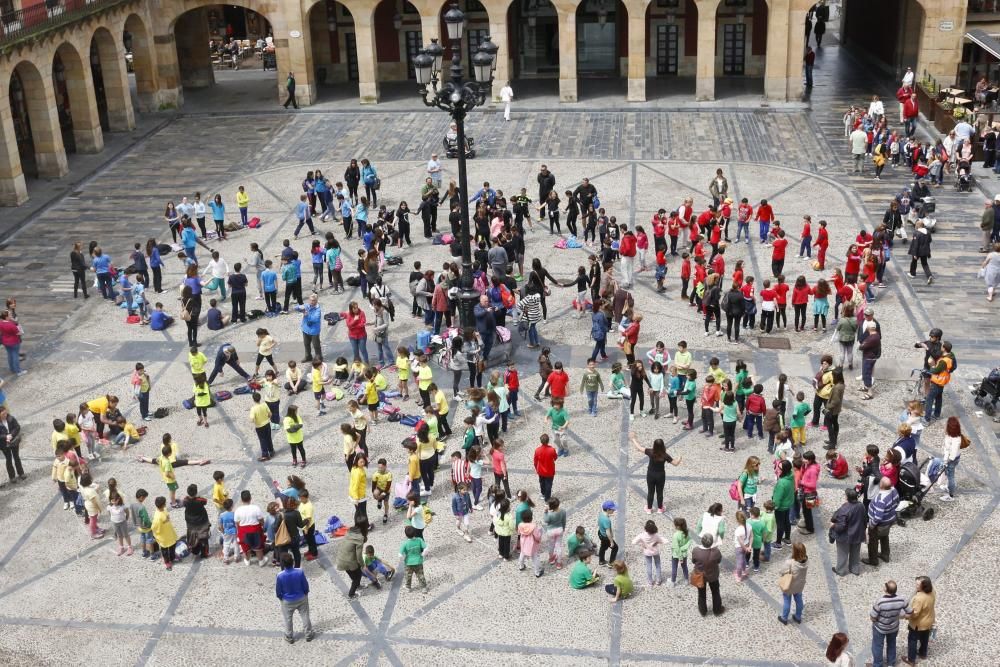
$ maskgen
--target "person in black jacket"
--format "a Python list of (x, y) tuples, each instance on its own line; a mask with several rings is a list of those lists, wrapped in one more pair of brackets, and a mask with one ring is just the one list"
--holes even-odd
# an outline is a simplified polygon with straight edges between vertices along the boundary
[(933, 283), (933, 277), (927, 261), (931, 256), (931, 236), (922, 221), (917, 220), (915, 227), (915, 232), (910, 244), (908, 252), (911, 257), (909, 275), (912, 279), (916, 277), (916, 270), (918, 259), (926, 276), (928, 286)]
[(357, 205), (358, 201), (358, 190), (361, 179), (360, 168), (356, 159), (352, 159), (349, 164), (344, 173), (344, 178), (347, 185), (348, 191), (353, 205)]
[[(734, 282), (726, 296), (725, 308), (727, 327), (727, 337), (729, 341), (739, 342), (740, 338), (740, 330), (741, 322), (745, 314), (745, 305), (742, 292)], [(735, 328), (735, 338), (734, 335), (734, 326)]]
[(88, 267), (82, 251), (82, 244), (76, 241), (70, 254), (71, 268), (74, 278), (74, 299), (78, 298), (78, 288), (82, 290), (84, 299), (89, 298), (87, 291), (86, 278)]
[(537, 181), (539, 186), (539, 203), (543, 203), (547, 199), (548, 195), (553, 189), (556, 183), (555, 175), (548, 171), (547, 166), (543, 164), (537, 177)]
[(710, 335), (709, 326), (714, 316), (715, 322), (716, 336), (721, 336), (721, 321), (720, 302), (721, 298), (720, 277), (718, 274), (713, 274), (707, 277), (706, 290), (703, 298), (703, 302), (705, 317), (704, 321), (705, 331), (705, 336)]
[(291, 553), (293, 557), (295, 567), (301, 567), (300, 538), (300, 531), (304, 528), (302, 518), (297, 508), (299, 503), (294, 498), (288, 497), (285, 502), (286, 510), (278, 515), (279, 520), (275, 528), (275, 535), (284, 523), (290, 539), (289, 543), (282, 545), (277, 545), (277, 550), (280, 554)]
[(206, 509), (207, 499), (198, 496), (198, 488), (196, 484), (190, 484), (187, 488), (187, 495), (183, 501), (185, 521), (187, 529), (187, 544), (192, 555), (199, 555), (203, 558), (207, 558), (210, 553), (209, 539), (211, 528), (211, 523)]
[(6, 469), (10, 482), (15, 483), (26, 478), (19, 454), (19, 448), (21, 441), (21, 428), (16, 419), (10, 415), (6, 407), (0, 407), (0, 447), (5, 459)]
[(837, 565), (833, 567), (833, 572), (839, 576), (846, 576), (848, 569), (852, 574), (861, 575), (860, 554), (861, 545), (865, 542), (865, 537), (867, 522), (867, 515), (864, 505), (858, 501), (857, 491), (852, 488), (845, 491), (846, 502), (837, 510), (831, 519), (831, 537), (835, 538), (837, 549)]
[(903, 222), (902, 215), (899, 210), (899, 202), (895, 199), (890, 202), (889, 207), (884, 214), (882, 222), (891, 235), (895, 234), (897, 230), (903, 228)]

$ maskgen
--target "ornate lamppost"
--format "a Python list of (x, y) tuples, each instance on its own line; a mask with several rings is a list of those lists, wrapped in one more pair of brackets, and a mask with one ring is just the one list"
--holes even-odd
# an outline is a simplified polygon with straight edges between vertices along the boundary
[(415, 73), (421, 97), (426, 106), (438, 108), (447, 112), (455, 122), (457, 131), (459, 190), (461, 202), (461, 221), (460, 240), (462, 252), (462, 271), (459, 298), (460, 323), (467, 334), (475, 327), (474, 309), (480, 295), (473, 289), (471, 232), (468, 205), (469, 197), (467, 185), (466, 144), (464, 122), (469, 111), (484, 104), (490, 95), (498, 48), (488, 36), (472, 58), (474, 81), (464, 81), (461, 57), (461, 42), (466, 20), (455, 1), (444, 17), (452, 53), (450, 80), (446, 81), (442, 69), (444, 49), (435, 38), (414, 60)]

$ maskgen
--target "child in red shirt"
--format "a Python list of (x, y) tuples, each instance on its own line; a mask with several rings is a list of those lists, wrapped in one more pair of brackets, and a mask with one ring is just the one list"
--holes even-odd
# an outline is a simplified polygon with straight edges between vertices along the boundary
[(704, 249), (702, 242), (702, 235), (696, 235), (691, 239), (692, 245), (692, 254), (696, 259), (699, 258), (704, 259), (705, 256)]
[(504, 383), (508, 390), (508, 401), (511, 412), (514, 417), (520, 417), (521, 415), (517, 408), (519, 391), (519, 375), (513, 360), (508, 361), (508, 368), (504, 375)]
[(642, 272), (646, 270), (646, 263), (645, 259), (649, 246), (649, 241), (643, 227), (640, 225), (636, 227), (636, 252), (639, 263), (639, 267), (638, 271)]
[(737, 210), (737, 220), (738, 226), (736, 238), (736, 242), (739, 242), (741, 233), (745, 234), (746, 243), (750, 243), (749, 236), (749, 224), (754, 212), (753, 207), (748, 202), (748, 198), (743, 198)]
[(773, 289), (776, 295), (776, 326), (779, 328), (787, 328), (787, 316), (786, 312), (787, 302), (787, 297), (790, 287), (785, 281), (784, 275), (777, 276), (777, 282)]
[(732, 215), (732, 207), (733, 199), (726, 198), (720, 210), (723, 221), (723, 227), (725, 239), (727, 243), (731, 241), (730, 240), (728, 235), (729, 227)]
[(827, 451), (826, 458), (826, 470), (836, 479), (843, 479), (847, 477), (849, 473), (849, 466), (845, 457), (835, 450)]
[(803, 217), (803, 226), (801, 234), (801, 241), (798, 256), (800, 258), (807, 257), (811, 258), (812, 237), (811, 230), (811, 218), (808, 214)]
[(767, 333), (771, 333), (774, 323), (775, 317), (777, 292), (771, 286), (770, 280), (763, 280), (763, 286), (760, 292), (761, 302), (761, 329)]
[(563, 369), (563, 365), (561, 361), (557, 361), (554, 365), (554, 369), (549, 375), (540, 393), (544, 392), (546, 389), (550, 392), (553, 399), (558, 398), (564, 399), (567, 395), (567, 388), (569, 381), (569, 376)]
[(653, 217), (651, 223), (653, 231), (654, 241), (654, 249), (658, 251), (667, 247), (665, 238), (667, 223), (667, 218), (665, 209), (660, 209)]
[(742, 292), (744, 298), (745, 310), (743, 321), (743, 325), (745, 329), (754, 329), (756, 321), (756, 308), (754, 276), (748, 276), (740, 291)]
[(672, 211), (667, 224), (667, 232), (670, 237), (670, 254), (673, 256), (677, 256), (677, 245), (681, 227), (682, 225), (682, 220), (677, 211)]
[(713, 257), (718, 252), (720, 241), (721, 243), (722, 231), (722, 224), (715, 224), (712, 228), (710, 232), (709, 242), (713, 249)]
[(828, 235), (826, 228), (827, 224), (825, 220), (820, 220), (818, 224), (819, 226), (816, 243), (814, 244), (818, 249), (817, 259), (816, 264), (817, 264), (816, 269), (822, 271), (825, 267), (825, 262), (826, 252), (829, 244)]
[(714, 272), (720, 276), (720, 278), (725, 277), (725, 262), (724, 258), (725, 246), (719, 248), (718, 252), (712, 260), (711, 265)]
[(770, 225), (774, 218), (774, 214), (773, 209), (766, 199), (762, 199), (757, 209), (754, 219), (759, 222), (759, 235), (760, 243), (765, 244), (767, 243), (768, 234), (770, 229)]
[(782, 274), (786, 250), (788, 243), (783, 230), (778, 229), (775, 237), (772, 243), (772, 276), (778, 276)]
[(687, 293), (689, 281), (691, 274), (691, 264), (690, 255), (687, 253), (683, 253), (680, 274), (682, 285), (681, 299), (688, 299), (688, 293)]
[(715, 383), (714, 375), (708, 374), (705, 379), (705, 383), (700, 396), (702, 415), (702, 428), (700, 432), (710, 435), (714, 435), (714, 411), (719, 401), (721, 390), (720, 386)]
[(656, 251), (656, 272), (655, 276), (657, 284), (656, 292), (662, 292), (666, 289), (663, 284), (667, 268), (666, 253), (666, 248)]
[(860, 273), (861, 258), (861, 254), (856, 244), (851, 244), (847, 252), (844, 273), (845, 281), (849, 283), (855, 283)]
[(794, 313), (794, 330), (797, 332), (804, 331), (806, 322), (806, 311), (811, 291), (804, 276), (799, 276), (796, 280), (792, 293), (792, 302)]
[(697, 293), (697, 287), (705, 282), (707, 275), (707, 270), (705, 267), (705, 262), (703, 257), (696, 257), (695, 260), (693, 285), (689, 299), (689, 306), (696, 306), (700, 309), (702, 301), (701, 297)]
[(743, 268), (743, 260), (737, 260), (735, 264), (733, 278), (733, 282), (737, 289), (741, 289), (743, 284), (744, 273)]

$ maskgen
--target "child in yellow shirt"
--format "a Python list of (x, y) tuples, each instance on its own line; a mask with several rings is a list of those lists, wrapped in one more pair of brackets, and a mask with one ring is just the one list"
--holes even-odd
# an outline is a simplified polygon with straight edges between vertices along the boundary
[(224, 481), (225, 477), (225, 472), (216, 470), (213, 474), (213, 478), (215, 481), (213, 486), (212, 499), (218, 511), (221, 513), (225, 502), (230, 496), (228, 491), (225, 487)]
[(326, 388), (332, 383), (332, 379), (328, 376), (328, 368), (326, 364), (318, 360), (313, 360), (312, 365), (311, 380), (314, 397), (317, 403), (318, 416), (322, 416), (326, 414), (325, 401)]
[(397, 356), (395, 362), (398, 375), (398, 388), (404, 400), (409, 398), (408, 389), (408, 383), (410, 376), (410, 367), (409, 350), (404, 346), (397, 347)]
[(151, 531), (156, 542), (160, 548), (161, 555), (167, 570), (171, 570), (175, 555), (175, 547), (177, 540), (177, 535), (166, 507), (166, 498), (160, 496), (155, 499), (156, 510), (151, 523)]
[(122, 451), (126, 451), (130, 444), (138, 443), (141, 438), (141, 434), (135, 426), (129, 422), (122, 416), (117, 419), (116, 423), (122, 431), (115, 437), (114, 444), (122, 447)]
[(303, 531), (307, 547), (307, 553), (305, 557), (307, 561), (315, 560), (318, 556), (318, 552), (315, 534), (315, 512), (314, 507), (310, 500), (308, 490), (304, 489), (299, 492), (299, 504), (297, 508), (302, 519)]
[(80, 427), (76, 424), (77, 415), (74, 413), (68, 413), (65, 420), (65, 425), (64, 432), (67, 438), (72, 441), (74, 449), (78, 456), (83, 456), (81, 448), (82, 440)]
[(376, 499), (378, 508), (383, 510), (383, 524), (387, 523), (388, 517), (389, 505), (391, 504), (390, 495), (392, 483), (392, 473), (387, 470), (387, 459), (381, 458), (377, 461), (378, 467), (376, 472), (372, 474), (371, 483), (372, 496)]

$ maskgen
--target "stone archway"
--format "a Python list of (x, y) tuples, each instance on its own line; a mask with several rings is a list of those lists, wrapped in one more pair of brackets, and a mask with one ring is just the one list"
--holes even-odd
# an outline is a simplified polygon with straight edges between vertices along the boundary
[(21, 158), (22, 168), (27, 175), (42, 178), (60, 178), (68, 172), (67, 161), (60, 130), (50, 71), (41, 72), (34, 63), (26, 60), (21, 62), (14, 68), (8, 88), (9, 101), (14, 127), (13, 135), (18, 144)]
[[(93, 32), (90, 44), (90, 65), (95, 94), (99, 108), (103, 107), (108, 131), (114, 132), (129, 131), (135, 127), (135, 120), (129, 84), (124, 40), (116, 38), (108, 28), (100, 27)], [(133, 53), (133, 66), (136, 59)]]
[(343, 99), (357, 95), (360, 67), (356, 28), (353, 14), (347, 6), (335, 0), (322, 0), (312, 6), (308, 13), (306, 23), (310, 36), (310, 48), (311, 65), (315, 75), (318, 97)]
[(52, 76), (56, 107), (65, 147), (67, 152), (93, 153), (100, 152), (104, 145), (90, 68), (84, 65), (84, 61), (75, 47), (67, 42), (63, 42), (54, 52), (52, 66)]
[(141, 17), (136, 14), (131, 14), (126, 19), (122, 38), (126, 51), (126, 58), (130, 58), (132, 72), (134, 72), (136, 91), (138, 101), (137, 108), (141, 111), (151, 111), (156, 110), (155, 100), (158, 87), (153, 55), (153, 42), (151, 34), (146, 24)]

